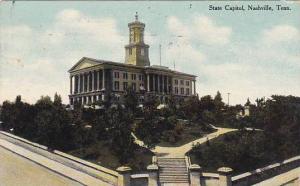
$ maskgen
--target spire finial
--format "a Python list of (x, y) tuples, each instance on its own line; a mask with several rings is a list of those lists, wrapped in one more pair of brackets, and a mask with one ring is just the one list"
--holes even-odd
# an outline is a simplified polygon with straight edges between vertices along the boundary
[(138, 21), (138, 12), (136, 12), (135, 17), (135, 21)]

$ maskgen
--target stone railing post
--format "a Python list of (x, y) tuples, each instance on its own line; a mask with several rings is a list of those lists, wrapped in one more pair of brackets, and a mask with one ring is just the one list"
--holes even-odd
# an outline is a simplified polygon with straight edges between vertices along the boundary
[(118, 185), (116, 186), (130, 186), (131, 170), (133, 170), (129, 167), (120, 167), (116, 169), (119, 174), (118, 177)]
[(201, 178), (202, 170), (200, 166), (196, 164), (192, 164), (189, 168), (190, 176), (190, 184), (191, 182), (190, 186), (200, 186), (201, 184)]
[(148, 175), (149, 173), (148, 182), (148, 186), (158, 186), (158, 166), (156, 164), (152, 164), (148, 166), (147, 165)]
[(231, 175), (233, 171), (231, 168), (227, 167), (222, 167), (218, 169), (219, 177), (219, 186), (232, 186), (232, 185)]

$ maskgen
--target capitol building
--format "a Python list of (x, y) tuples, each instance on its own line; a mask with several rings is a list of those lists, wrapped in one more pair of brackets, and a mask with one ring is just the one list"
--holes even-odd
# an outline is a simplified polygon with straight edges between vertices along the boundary
[(151, 65), (149, 58), (149, 45), (144, 43), (144, 34), (145, 24), (139, 21), (137, 14), (134, 21), (128, 24), (129, 30), (129, 44), (125, 46), (125, 63), (122, 63), (86, 57), (81, 58), (69, 71), (70, 77), (70, 93), (69, 97), (71, 106), (76, 102), (77, 102), (83, 105), (87, 104), (91, 104), (101, 100), (105, 100), (108, 95), (111, 95), (121, 101), (125, 92), (129, 88), (133, 89), (139, 97), (141, 103), (147, 94), (152, 94), (158, 97), (161, 103), (167, 102), (171, 95), (179, 99), (183, 99), (196, 94), (196, 76), (194, 75), (172, 70), (165, 66)]

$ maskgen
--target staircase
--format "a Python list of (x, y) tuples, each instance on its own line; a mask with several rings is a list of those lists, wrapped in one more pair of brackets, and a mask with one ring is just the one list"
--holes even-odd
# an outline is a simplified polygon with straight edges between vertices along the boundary
[(159, 169), (159, 181), (161, 185), (161, 186), (166, 185), (189, 185), (189, 176), (185, 159), (184, 157), (180, 158), (171, 158), (163, 157), (159, 157), (157, 158), (157, 162)]

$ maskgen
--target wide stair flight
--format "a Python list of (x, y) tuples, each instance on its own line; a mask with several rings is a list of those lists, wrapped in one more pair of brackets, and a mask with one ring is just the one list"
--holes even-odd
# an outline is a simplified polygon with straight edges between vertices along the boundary
[(158, 157), (157, 159), (157, 163), (159, 167), (159, 181), (162, 186), (165, 185), (173, 184), (177, 183), (179, 185), (189, 185), (189, 177), (186, 162), (184, 157), (182, 158), (174, 158)]

